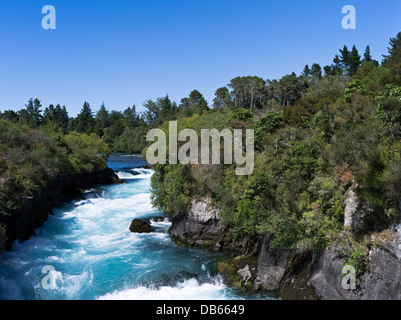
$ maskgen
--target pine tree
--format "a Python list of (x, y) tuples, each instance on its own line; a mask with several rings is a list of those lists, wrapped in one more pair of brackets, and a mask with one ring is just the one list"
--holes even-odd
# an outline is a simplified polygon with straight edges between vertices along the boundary
[(322, 69), (320, 65), (316, 63), (314, 63), (311, 68), (310, 73), (311, 75), (317, 79), (321, 79), (322, 77)]
[(348, 70), (351, 76), (355, 75), (358, 69), (361, 64), (361, 58), (355, 45), (354, 45), (350, 53), (349, 58), (349, 68)]
[(40, 110), (42, 106), (40, 100), (36, 98), (34, 101), (31, 97), (26, 106), (26, 112), (24, 112), (22, 117), (22, 121), (30, 126), (35, 127), (33, 128), (38, 128), (42, 121), (42, 116), (41, 114), (42, 110)]
[(75, 130), (81, 133), (89, 133), (93, 132), (93, 130), (95, 123), (93, 116), (92, 111), (88, 102), (85, 102), (82, 109), (81, 110), (80, 115), (79, 113), (76, 119), (76, 121)]
[(61, 107), (60, 105), (57, 105), (56, 108), (57, 111), (60, 107), (60, 111), (58, 114), (58, 122), (63, 131), (63, 133), (67, 133), (69, 118), (68, 113), (65, 106)]
[(344, 46), (342, 50), (340, 49), (341, 56), (340, 54), (339, 60), (341, 65), (341, 69), (346, 72), (347, 71), (348, 71), (350, 66), (351, 54), (347, 47), (348, 46)]
[(363, 61), (368, 62), (372, 61), (372, 58), (370, 50), (370, 46), (368, 45), (365, 50), (364, 57)]
[(310, 76), (311, 75), (311, 71), (308, 65), (305, 65), (303, 72), (302, 71), (301, 76), (306, 77), (306, 78)]
[(104, 104), (103, 102), (96, 114), (96, 120), (97, 124), (100, 128), (102, 130), (110, 126), (110, 118), (109, 113), (106, 108)]
[(388, 55), (384, 55), (383, 66), (387, 68), (391, 71), (395, 83), (401, 85), (401, 31), (395, 38), (391, 38), (390, 41), (390, 47), (388, 47)]

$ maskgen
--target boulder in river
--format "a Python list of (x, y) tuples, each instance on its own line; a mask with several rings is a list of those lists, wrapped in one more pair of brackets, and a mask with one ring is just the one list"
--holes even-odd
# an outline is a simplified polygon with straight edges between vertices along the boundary
[(130, 231), (136, 233), (150, 233), (151, 231), (151, 225), (147, 222), (141, 219), (134, 219), (131, 223), (131, 224), (129, 228)]

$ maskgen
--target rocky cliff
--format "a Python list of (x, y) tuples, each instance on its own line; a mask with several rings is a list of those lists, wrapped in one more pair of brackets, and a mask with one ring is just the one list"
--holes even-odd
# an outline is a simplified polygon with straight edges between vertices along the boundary
[(228, 228), (224, 227), (220, 219), (220, 216), (216, 206), (213, 205), (210, 197), (204, 197), (200, 199), (193, 200), (188, 214), (184, 216), (179, 217), (172, 220), (172, 225), (169, 231), (173, 241), (184, 246), (194, 247), (211, 250), (229, 249), (248, 250), (253, 240), (248, 237), (242, 237), (240, 241), (234, 239)]
[(46, 221), (49, 214), (53, 214), (52, 208), (65, 202), (70, 201), (82, 193), (83, 190), (98, 184), (103, 184), (122, 183), (112, 169), (107, 168), (106, 170), (90, 173), (59, 176), (44, 187), (39, 188), (36, 194), (33, 198), (25, 198), (20, 205), (20, 209), (11, 212), (6, 216), (0, 217), (0, 252), (4, 250), (10, 250), (13, 243), (17, 240), (23, 241), (28, 239), (35, 234), (35, 229), (39, 227)]
[[(395, 299), (401, 299), (401, 244), (399, 234), (394, 230), (386, 230), (377, 232), (368, 239), (357, 239), (356, 234), (349, 231), (344, 231), (339, 238), (324, 250), (320, 252), (304, 252), (296, 254), (291, 254), (271, 249), (269, 237), (262, 237), (255, 239), (246, 238), (242, 240), (234, 239), (229, 236), (230, 232), (220, 223), (218, 209), (213, 206), (210, 197), (193, 201), (188, 215), (174, 220), (170, 231), (173, 240), (182, 245), (211, 249), (231, 249), (236, 247), (237, 251), (234, 258), (219, 262), (218, 269), (227, 284), (249, 293), (263, 291), (284, 299), (307, 300), (317, 299), (330, 300)], [(371, 207), (358, 203), (356, 194), (350, 194), (346, 200), (346, 207), (347, 215), (345, 222), (349, 229), (359, 232), (365, 225), (371, 211)], [(356, 242), (360, 248), (363, 260), (367, 268), (358, 274), (355, 287), (348, 289), (344, 284), (343, 266), (351, 263), (349, 256)], [(356, 208), (365, 208), (364, 212)]]

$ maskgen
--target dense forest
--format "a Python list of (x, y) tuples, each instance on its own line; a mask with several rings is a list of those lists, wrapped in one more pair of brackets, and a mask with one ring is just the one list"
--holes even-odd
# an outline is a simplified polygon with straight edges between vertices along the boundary
[[(386, 229), (400, 219), (401, 178), (401, 130), (401, 32), (396, 37), (391, 39), (387, 54), (381, 63), (373, 59), (367, 46), (362, 58), (355, 46), (350, 50), (345, 45), (334, 58), (332, 64), (323, 68), (317, 64), (306, 65), (301, 75), (289, 74), (278, 80), (264, 80), (258, 77), (239, 77), (231, 80), (227, 87), (217, 89), (212, 110), (206, 110), (203, 100), (194, 98), (192, 93), (178, 109), (178, 129), (191, 128), (200, 133), (200, 129), (222, 128), (243, 129), (251, 128), (255, 130), (255, 168), (253, 174), (248, 176), (235, 176), (234, 166), (220, 165), (157, 165), (152, 181), (153, 203), (173, 218), (186, 214), (193, 199), (209, 196), (218, 207), (222, 219), (236, 235), (269, 236), (272, 240), (272, 247), (289, 252), (299, 252), (322, 249), (336, 238), (344, 229), (344, 196), (351, 187), (374, 211), (367, 229), (361, 231), (365, 236)], [(168, 125), (165, 123), (159, 126), (168, 134)], [(156, 117), (156, 125), (162, 122)], [(356, 250), (354, 257), (359, 257)]]
[(32, 196), (37, 188), (62, 172), (76, 172), (91, 171), (103, 168), (110, 152), (140, 153), (147, 147), (146, 134), (149, 129), (158, 127), (168, 131), (168, 121), (178, 120), (178, 129), (191, 128), (197, 131), (214, 128), (255, 129), (255, 170), (251, 176), (235, 176), (234, 166), (220, 165), (156, 165), (152, 183), (154, 205), (162, 209), (172, 218), (187, 213), (192, 199), (209, 195), (219, 207), (223, 221), (237, 234), (270, 234), (274, 239), (274, 245), (289, 251), (322, 248), (344, 228), (344, 193), (353, 185), (357, 184), (358, 194), (377, 208), (374, 226), (380, 230), (400, 217), (401, 177), (401, 33), (390, 40), (388, 52), (380, 63), (372, 58), (368, 45), (362, 57), (357, 48), (344, 46), (334, 58), (332, 64), (322, 67), (315, 63), (306, 66), (298, 77), (294, 72), (275, 81), (255, 76), (243, 76), (232, 79), (226, 86), (216, 90), (213, 102), (209, 104), (200, 92), (195, 90), (177, 104), (167, 96), (144, 102), (145, 112), (137, 113), (135, 105), (122, 111), (108, 110), (103, 103), (95, 113), (87, 101), (80, 112), (76, 117), (69, 117), (66, 107), (59, 104), (43, 108), (39, 99), (30, 99), (20, 111), (4, 110), (0, 114), (0, 214), (5, 214), (16, 205), (21, 197)]

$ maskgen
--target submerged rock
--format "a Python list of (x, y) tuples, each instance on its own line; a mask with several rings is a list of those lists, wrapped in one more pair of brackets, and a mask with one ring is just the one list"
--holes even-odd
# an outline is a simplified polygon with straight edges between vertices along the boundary
[(151, 227), (150, 223), (146, 222), (145, 220), (139, 219), (134, 219), (131, 223), (130, 227), (129, 228), (130, 231), (136, 233), (150, 233), (151, 231)]

